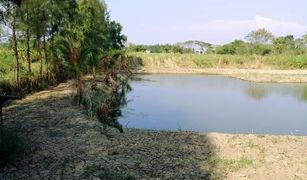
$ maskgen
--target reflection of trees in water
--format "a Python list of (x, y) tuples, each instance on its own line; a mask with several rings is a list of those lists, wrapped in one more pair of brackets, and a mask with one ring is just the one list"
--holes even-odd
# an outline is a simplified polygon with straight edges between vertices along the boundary
[(296, 86), (290, 87), (283, 89), (282, 88), (281, 94), (291, 96), (297, 98), (298, 100), (306, 102), (307, 100), (307, 86), (305, 85), (302, 86), (300, 85)]
[(273, 94), (278, 94), (282, 95), (289, 96), (296, 98), (299, 100), (307, 102), (307, 86), (297, 86), (295, 85), (291, 86), (287, 85), (283, 86), (283, 85), (277, 87), (273, 86), (268, 86), (256, 84), (255, 85), (251, 84), (251, 85), (246, 86), (245, 93), (246, 91), (247, 96), (253, 99), (260, 100), (261, 100), (267, 97), (268, 95)]
[(248, 85), (245, 91), (247, 95), (253, 99), (260, 100), (262, 100), (263, 99), (269, 95), (269, 93), (265, 87), (258, 85)]
[(141, 77), (139, 80), (144, 79), (148, 82), (155, 82), (155, 84), (148, 84), (148, 86), (157, 85), (155, 86), (166, 88), (164, 87), (184, 90), (188, 89), (192, 90), (199, 89), (205, 90), (224, 91), (236, 91), (243, 90), (246, 95), (247, 96), (255, 100), (262, 100), (266, 98), (270, 95), (275, 95), (285, 97), (292, 97), (297, 99), (301, 101), (307, 102), (307, 84), (275, 83), (251, 83), (237, 80), (226, 77), (220, 76), (212, 76), (190, 75), (146, 75)]
[(307, 86), (304, 86), (300, 96), (299, 99), (303, 101), (307, 101)]

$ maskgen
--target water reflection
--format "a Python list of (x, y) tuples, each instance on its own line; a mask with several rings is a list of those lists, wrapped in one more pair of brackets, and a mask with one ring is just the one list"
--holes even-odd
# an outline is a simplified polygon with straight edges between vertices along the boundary
[(300, 96), (300, 100), (307, 101), (307, 86), (303, 87), (303, 88), (302, 92)]
[(124, 116), (119, 120), (124, 124), (128, 124), (128, 127), (132, 127), (149, 129), (172, 130), (189, 130), (205, 132), (256, 133), (307, 135), (307, 85), (301, 84), (281, 84), (259, 83), (252, 83), (221, 76), (183, 75), (145, 75), (138, 77), (146, 80), (132, 82), (133, 92), (128, 95), (128, 98), (132, 100), (124, 111)]
[(269, 93), (264, 87), (255, 85), (249, 85), (246, 89), (246, 94), (250, 97), (257, 100), (261, 100), (268, 96), (269, 94)]
[(305, 84), (272, 84), (264, 83), (266, 84), (258, 83), (248, 83), (246, 90), (246, 94), (250, 97), (259, 100), (263, 99), (269, 96), (270, 96), (271, 93), (276, 94), (280, 94), (282, 95), (294, 97), (302, 101), (307, 101), (307, 85)]

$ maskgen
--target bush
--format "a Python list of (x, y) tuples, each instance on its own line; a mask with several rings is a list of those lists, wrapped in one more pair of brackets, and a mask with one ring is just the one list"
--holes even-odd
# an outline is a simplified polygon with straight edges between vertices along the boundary
[(121, 107), (126, 103), (124, 99), (125, 95), (121, 96), (119, 92), (112, 92), (108, 90), (108, 87), (104, 86), (103, 86), (99, 88), (98, 89), (91, 92), (86, 95), (83, 100), (82, 103), (86, 108), (90, 117), (98, 119), (103, 125), (105, 128), (109, 127), (113, 127), (117, 129), (121, 132), (123, 132), (123, 128), (121, 124), (118, 122), (118, 117), (122, 116)]
[(252, 54), (262, 55), (262, 56), (270, 54), (272, 51), (272, 47), (270, 45), (260, 44), (257, 44), (253, 45), (251, 50), (252, 52)]
[(217, 48), (216, 52), (217, 50), (217, 54), (230, 54), (232, 55), (236, 53), (236, 51), (235, 47), (231, 44), (227, 44), (225, 45), (224, 45), (218, 48)]
[(24, 150), (24, 144), (22, 139), (12, 130), (4, 130), (4, 128), (0, 134), (0, 167), (12, 162), (22, 154)]

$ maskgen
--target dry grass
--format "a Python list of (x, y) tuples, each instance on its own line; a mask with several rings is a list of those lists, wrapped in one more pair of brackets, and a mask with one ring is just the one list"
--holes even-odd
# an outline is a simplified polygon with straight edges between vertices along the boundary
[(217, 153), (220, 159), (220, 166), (226, 167), (227, 179), (232, 179), (236, 180), (243, 179), (307, 179), (307, 168), (306, 164), (307, 156), (307, 137), (283, 136), (272, 136), (268, 135), (264, 136), (250, 135), (241, 135), (219, 134), (214, 133), (209, 135), (213, 144), (215, 144), (217, 148)]
[(307, 69), (286, 69), (279, 66), (273, 65), (274, 63), (265, 62), (268, 61), (279, 62), (277, 57), (270, 59), (269, 57), (247, 56), (237, 56), (207, 55), (185, 54), (148, 54), (138, 53), (133, 55), (143, 58), (143, 68), (137, 73), (159, 73), (192, 74), (224, 75), (244, 80), (258, 82), (278, 82), (287, 83), (291, 82), (300, 83), (307, 83)]

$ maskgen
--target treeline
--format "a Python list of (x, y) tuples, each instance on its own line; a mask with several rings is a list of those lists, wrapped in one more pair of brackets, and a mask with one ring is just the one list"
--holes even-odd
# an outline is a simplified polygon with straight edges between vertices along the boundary
[(187, 41), (182, 43), (178, 43), (174, 45), (167, 44), (165, 45), (140, 45), (130, 44), (127, 48), (129, 52), (140, 52), (163, 53), (187, 53), (210, 54), (217, 54), (240, 55), (278, 55), (282, 54), (293, 55), (301, 55), (307, 53), (307, 34), (299, 38), (296, 38), (292, 35), (288, 35), (280, 37), (276, 37), (270, 32), (263, 28), (251, 32), (246, 36), (244, 40), (236, 40), (230, 43), (218, 46), (207, 43), (200, 41)]
[[(121, 107), (127, 103), (125, 94), (130, 88), (128, 81), (132, 74), (131, 70), (139, 66), (141, 62), (136, 58), (127, 56), (123, 48), (127, 38), (122, 33), (122, 26), (118, 23), (111, 20), (105, 3), (101, 0), (4, 0), (0, 0), (0, 21), (3, 28), (1, 32), (0, 61), (0, 95), (17, 95), (22, 96), (28, 93), (40, 90), (59, 83), (69, 79), (73, 80), (75, 89), (73, 101), (88, 112), (89, 117), (101, 122), (103, 127), (113, 127), (123, 132), (122, 126), (117, 120), (121, 113)], [(23, 131), (13, 129), (5, 123), (0, 129), (0, 167), (12, 162), (18, 155), (22, 154), (25, 148), (23, 140), (16, 132)], [(84, 81), (84, 75), (93, 75), (90, 79)]]
[[(0, 78), (0, 90), (4, 93), (10, 93), (9, 87), (19, 90), (25, 89), (32, 90), (38, 87), (54, 82), (62, 81), (69, 78), (78, 78), (87, 73), (92, 73), (95, 77), (96, 69), (100, 64), (121, 53), (121, 50), (124, 46), (126, 38), (122, 33), (122, 26), (118, 23), (110, 19), (106, 4), (102, 1), (98, 0), (18, 0), (0, 0), (1, 20), (2, 27), (6, 27), (2, 32), (2, 36), (7, 33), (9, 42), (2, 42), (2, 50), (3, 52), (10, 48), (14, 56), (14, 69), (11, 67), (3, 68), (2, 67), (2, 71), (15, 71), (14, 80), (10, 79)], [(7, 57), (1, 57), (3, 67), (7, 64), (13, 62), (8, 62)], [(7, 72), (2, 72), (3, 78)]]
[(193, 50), (191, 49), (182, 47), (178, 45), (164, 44), (149, 45), (133, 44), (129, 44), (127, 47), (127, 51), (130, 52), (140, 52), (157, 53), (193, 53)]
[(221, 54), (244, 55), (250, 55), (254, 54), (261, 55), (276, 54), (274, 55), (283, 54), (299, 55), (307, 53), (307, 35), (305, 35), (300, 38), (295, 39), (293, 35), (289, 35), (281, 37), (276, 37), (270, 32), (264, 29), (259, 29), (249, 33), (246, 37), (246, 41), (240, 40), (235, 40), (235, 41), (216, 48), (213, 53)]

